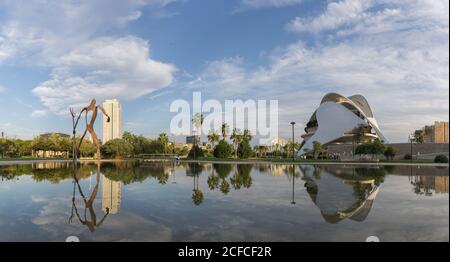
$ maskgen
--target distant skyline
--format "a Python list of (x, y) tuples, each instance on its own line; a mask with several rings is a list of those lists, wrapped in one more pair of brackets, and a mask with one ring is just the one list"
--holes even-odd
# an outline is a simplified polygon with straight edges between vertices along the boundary
[[(216, 0), (120, 0), (82, 0), (78, 1), (60, 0), (43, 1), (23, 0), (2, 0), (0, 6), (0, 131), (9, 137), (30, 138), (41, 133), (52, 132), (70, 133), (71, 125), (68, 106), (86, 106), (94, 96), (100, 104), (106, 99), (118, 98), (122, 104), (123, 130), (155, 138), (159, 132), (168, 132), (171, 118), (176, 114), (169, 112), (170, 103), (178, 98), (191, 101), (194, 90), (202, 92), (203, 99), (252, 99), (279, 100), (279, 137), (290, 137), (290, 121), (296, 121), (297, 139), (325, 93), (334, 92), (347, 96), (360, 94), (367, 98), (382, 131), (390, 142), (405, 142), (409, 134), (422, 126), (449, 119), (449, 2), (445, 0)], [(99, 119), (97, 129), (100, 134), (101, 123)]]

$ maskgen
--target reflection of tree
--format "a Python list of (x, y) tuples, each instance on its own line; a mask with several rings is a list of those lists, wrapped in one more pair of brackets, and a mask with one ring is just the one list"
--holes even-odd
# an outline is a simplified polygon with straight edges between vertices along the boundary
[(213, 164), (213, 167), (221, 181), (220, 186), (220, 191), (225, 194), (228, 194), (230, 190), (230, 186), (227, 180), (226, 180), (228, 176), (231, 172), (233, 168), (233, 165), (229, 164)]
[(254, 166), (255, 170), (256, 170), (260, 173), (268, 173), (270, 170), (269, 165), (265, 164), (257, 164), (255, 165)]
[(237, 190), (241, 188), (242, 185), (245, 188), (250, 188), (252, 184), (252, 178), (250, 174), (251, 173), (252, 165), (246, 165), (238, 164), (237, 167), (237, 171), (234, 176), (230, 178), (230, 182), (234, 189)]
[[(72, 201), (72, 206), (71, 215), (69, 218), (69, 223), (71, 223), (75, 215), (82, 224), (87, 226), (91, 232), (94, 232), (98, 227), (102, 225), (109, 213), (109, 208), (106, 209), (106, 213), (97, 224), (97, 219), (95, 211), (93, 206), (96, 196), (98, 192), (100, 176), (100, 163), (98, 163), (97, 166), (96, 179), (96, 183), (88, 199), (86, 197), (79, 183), (79, 180), (77, 176), (77, 170), (75, 166), (73, 174), (74, 183)], [(78, 209), (76, 205), (76, 188), (78, 188), (78, 191), (83, 200), (84, 204), (84, 216), (82, 217), (79, 213)], [(90, 219), (88, 219), (87, 210), (89, 211)]]
[(203, 194), (201, 190), (199, 188), (199, 177), (201, 174), (204, 168), (204, 166), (198, 163), (190, 163), (189, 162), (188, 167), (186, 170), (186, 175), (188, 176), (192, 176), (194, 180), (194, 186), (193, 190), (192, 199), (195, 205), (200, 205), (203, 201)]
[[(50, 163), (42, 163), (43, 165), (39, 165), (35, 164), (31, 165), (16, 165), (4, 166), (0, 167), (0, 174), (1, 180), (9, 180), (24, 175), (29, 175), (37, 182), (48, 181), (53, 184), (57, 184), (64, 180), (72, 178), (72, 168), (70, 163), (51, 163), (53, 165), (45, 165)], [(95, 166), (91, 165), (80, 165), (77, 174), (78, 178), (84, 178), (89, 177), (92, 171), (95, 170)]]
[(166, 184), (169, 178), (169, 174), (174, 167), (168, 163), (164, 162), (155, 162), (150, 165), (144, 164), (140, 164), (136, 162), (119, 162), (117, 163), (103, 163), (102, 168), (103, 174), (109, 179), (116, 181), (120, 181), (125, 185), (137, 182), (142, 182), (151, 177), (157, 179), (160, 184)]
[(207, 181), (208, 186), (210, 190), (213, 190), (219, 187), (220, 179), (219, 177), (215, 175), (215, 172), (214, 167), (210, 176), (208, 176)]
[(207, 182), (210, 189), (213, 190), (219, 188), (223, 194), (229, 194), (231, 185), (235, 190), (239, 190), (242, 187), (247, 188), (251, 188), (252, 182), (251, 171), (254, 165), (245, 164), (241, 164), (235, 165), (236, 169), (233, 176), (228, 180), (229, 175), (233, 169), (233, 165), (229, 164), (213, 164), (213, 172), (208, 178)]

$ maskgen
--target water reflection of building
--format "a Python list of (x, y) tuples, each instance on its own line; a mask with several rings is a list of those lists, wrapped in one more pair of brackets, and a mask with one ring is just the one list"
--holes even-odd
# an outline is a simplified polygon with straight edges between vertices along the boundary
[(39, 162), (37, 163), (33, 163), (32, 165), (33, 169), (57, 169), (68, 168), (70, 165), (70, 163), (66, 162)]
[(109, 213), (111, 214), (115, 214), (119, 211), (121, 200), (121, 182), (119, 181), (114, 181), (109, 179), (103, 175), (102, 178), (102, 209), (106, 214), (106, 208), (109, 208)]
[(423, 194), (429, 196), (433, 195), (433, 193), (438, 194), (448, 194), (449, 192), (449, 177), (447, 176), (414, 176), (410, 178), (411, 183), (414, 187), (414, 192), (418, 194)]
[(320, 210), (323, 218), (329, 223), (337, 223), (347, 218), (356, 221), (360, 222), (365, 220), (369, 214), (379, 190), (379, 187), (374, 179), (356, 174), (350, 170), (315, 170), (318, 168), (311, 166), (302, 168), (306, 189), (312, 200)]

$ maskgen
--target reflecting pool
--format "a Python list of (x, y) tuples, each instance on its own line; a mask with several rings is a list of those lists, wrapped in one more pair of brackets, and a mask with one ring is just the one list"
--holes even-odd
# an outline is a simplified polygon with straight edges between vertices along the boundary
[(70, 236), (76, 236), (82, 241), (365, 241), (368, 236), (376, 236), (382, 241), (449, 241), (449, 213), (448, 168), (401, 166), (303, 165), (261, 164), (212, 164), (155, 162), (151, 163), (123, 162), (79, 165), (75, 176), (70, 163), (56, 162), (44, 162), (26, 165), (0, 165), (0, 241), (63, 241)]

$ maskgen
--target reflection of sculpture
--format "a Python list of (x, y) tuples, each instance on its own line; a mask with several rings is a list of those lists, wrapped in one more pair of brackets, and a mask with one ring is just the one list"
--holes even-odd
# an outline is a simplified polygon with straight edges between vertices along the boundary
[(324, 219), (329, 223), (337, 223), (347, 218), (360, 222), (366, 219), (370, 211), (379, 190), (379, 181), (368, 175), (361, 175), (355, 172), (360, 170), (352, 169), (348, 170), (342, 169), (336, 170), (329, 168), (323, 171), (320, 176), (314, 175), (316, 167), (309, 166), (301, 168), (304, 174), (305, 186), (312, 200), (319, 208)]
[[(76, 122), (75, 119), (76, 115), (72, 109), (70, 109), (71, 114), (73, 119), (73, 134), (75, 139), (76, 128), (81, 117), (84, 112), (85, 114), (86, 128), (82, 136), (76, 149), (74, 147), (74, 154), (77, 153), (88, 131), (93, 141), (97, 148), (97, 159), (100, 159), (100, 142), (95, 132), (94, 127), (98, 112), (99, 108), (103, 114), (107, 117), (107, 122), (110, 122), (110, 118), (101, 105), (96, 105), (96, 101), (94, 98), (89, 105), (81, 110), (78, 116)], [(92, 112), (91, 119), (88, 124), (88, 112)]]
[[(82, 224), (87, 226), (91, 232), (94, 232), (97, 227), (101, 226), (101, 225), (109, 214), (109, 207), (106, 208), (106, 213), (97, 224), (97, 219), (95, 211), (93, 207), (94, 201), (98, 192), (100, 172), (100, 164), (98, 163), (97, 165), (96, 184), (89, 198), (87, 200), (82, 190), (77, 177), (74, 173), (74, 184), (72, 202), (72, 210), (71, 215), (69, 219), (70, 224), (75, 214), (79, 220)], [(77, 208), (75, 199), (76, 185), (78, 188), (79, 193), (83, 199), (85, 205), (84, 212), (84, 220), (80, 215)], [(87, 214), (87, 210), (89, 210), (90, 220), (88, 219)]]

